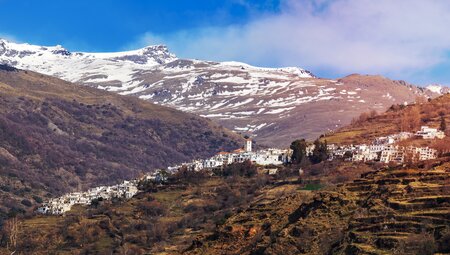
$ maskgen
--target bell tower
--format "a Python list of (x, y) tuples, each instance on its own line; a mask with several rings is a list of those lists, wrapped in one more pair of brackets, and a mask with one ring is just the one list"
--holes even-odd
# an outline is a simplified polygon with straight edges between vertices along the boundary
[(250, 139), (246, 139), (245, 146), (244, 145), (244, 150), (247, 152), (251, 152), (252, 150), (252, 140)]

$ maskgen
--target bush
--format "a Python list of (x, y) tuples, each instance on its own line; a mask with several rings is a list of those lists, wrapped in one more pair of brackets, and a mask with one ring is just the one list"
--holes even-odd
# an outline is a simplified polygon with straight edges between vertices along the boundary
[(43, 203), (43, 199), (41, 197), (37, 196), (33, 196), (33, 198), (35, 201), (36, 202), (40, 204), (41, 203)]
[(450, 253), (450, 228), (446, 228), (442, 233), (440, 238), (439, 239), (439, 252), (446, 253)]
[(30, 207), (32, 206), (32, 202), (26, 199), (23, 199), (21, 202), (21, 204), (25, 206)]
[(225, 166), (222, 172), (223, 177), (224, 176), (240, 176), (251, 177), (257, 174), (257, 167), (251, 161), (247, 160), (242, 163), (236, 163), (230, 164)]
[(393, 249), (400, 254), (409, 254), (426, 255), (430, 255), (434, 254), (437, 249), (436, 241), (432, 235), (428, 233), (422, 233), (418, 234), (414, 234), (410, 236), (404, 241), (396, 248)]
[(149, 217), (156, 216), (161, 216), (165, 214), (167, 210), (166, 209), (161, 203), (155, 200), (151, 201), (145, 201), (141, 202), (138, 206), (138, 209), (146, 216), (151, 216)]

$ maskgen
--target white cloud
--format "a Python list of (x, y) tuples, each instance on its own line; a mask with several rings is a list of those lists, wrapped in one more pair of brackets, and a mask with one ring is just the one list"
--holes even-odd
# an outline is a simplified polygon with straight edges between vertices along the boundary
[(283, 1), (280, 13), (260, 16), (242, 26), (211, 27), (177, 32), (170, 35), (160, 36), (148, 33), (141, 38), (140, 45), (165, 42), (178, 56), (214, 60), (238, 60), (260, 65), (297, 66), (306, 67), (312, 70), (319, 69), (339, 73), (348, 73), (352, 72), (394, 74), (409, 73), (432, 67), (446, 60), (446, 56), (450, 48), (450, 1), (442, 0), (342, 0), (330, 1), (322, 0), (296, 1)]

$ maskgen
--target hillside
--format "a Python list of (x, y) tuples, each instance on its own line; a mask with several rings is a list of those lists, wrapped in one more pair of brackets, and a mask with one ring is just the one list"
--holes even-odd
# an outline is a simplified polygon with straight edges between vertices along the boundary
[(428, 101), (422, 101), (416, 104), (406, 106), (402, 105), (393, 105), (388, 111), (371, 116), (370, 113), (365, 113), (354, 119), (353, 123), (337, 130), (326, 134), (323, 138), (329, 143), (346, 144), (352, 144), (370, 143), (377, 137), (385, 136), (403, 131), (414, 132), (420, 129), (420, 126), (425, 125), (436, 128), (440, 127), (441, 118), (444, 118), (448, 131), (450, 124), (450, 94), (446, 94)]
[[(164, 186), (148, 185), (141, 185), (145, 191), (128, 200), (103, 201), (96, 206), (76, 206), (64, 216), (38, 215), (19, 219), (20, 229), (18, 233), (17, 252), (39, 254), (54, 253), (82, 254), (87, 251), (100, 254), (119, 253), (127, 251), (131, 254), (179, 254), (190, 249), (193, 244), (209, 236), (213, 236), (219, 227), (226, 223), (228, 218), (232, 218), (251, 207), (253, 212), (263, 215), (269, 206), (280, 206), (275, 214), (270, 216), (273, 223), (278, 222), (291, 210), (295, 209), (299, 203), (309, 201), (313, 194), (308, 188), (296, 182), (296, 177), (290, 177), (290, 181), (283, 181), (283, 177), (259, 175), (245, 176), (234, 175), (227, 178), (209, 175), (203, 172), (191, 172), (173, 176)], [(324, 177), (324, 186), (327, 179), (334, 182), (339, 178), (329, 171), (338, 169), (346, 174), (354, 175), (367, 172), (371, 169), (360, 164), (358, 168), (347, 163), (341, 165), (330, 162), (329, 170), (313, 178)], [(255, 217), (255, 222), (269, 219)], [(0, 246), (0, 254), (2, 245), (6, 246), (4, 241)]]
[(197, 158), (208, 157), (222, 150), (237, 149), (242, 143), (241, 138), (211, 122), (197, 116), (166, 107), (155, 105), (133, 97), (122, 96), (112, 93), (66, 82), (59, 79), (29, 71), (24, 71), (1, 65), (0, 70), (0, 199), (0, 216), (29, 209), (35, 202), (70, 191), (81, 190), (94, 186), (116, 183), (121, 180), (136, 177), (141, 173)]
[(254, 67), (244, 63), (234, 62), (216, 62), (177, 58), (164, 46), (149, 46), (139, 50), (113, 53), (97, 53), (71, 52), (61, 46), (49, 47), (13, 43), (0, 39), (0, 63), (6, 63), (13, 66), (55, 76), (65, 80), (126, 95), (132, 95), (155, 103), (198, 114), (207, 117), (232, 130), (253, 136), (258, 143), (270, 146), (287, 146), (291, 141), (300, 137), (313, 139), (323, 133), (346, 125), (355, 117), (372, 109), (382, 113), (393, 104), (402, 104), (406, 102), (413, 102), (418, 95), (438, 95), (432, 91), (410, 85), (402, 81), (394, 81), (380, 76), (352, 75), (339, 79), (325, 79), (315, 77), (311, 72), (297, 67), (275, 68)]
[(405, 169), (371, 172), (354, 181), (332, 190), (318, 192), (310, 202), (298, 203), (294, 205), (295, 201), (301, 201), (293, 195), (267, 203), (256, 203), (243, 212), (229, 218), (225, 224), (219, 228), (214, 236), (203, 240), (202, 245), (186, 254), (388, 254), (433, 254), (437, 252), (446, 253), (450, 252), (449, 242), (450, 238), (449, 199), (450, 164), (448, 162), (431, 169)]
[[(64, 217), (54, 216), (36, 216), (20, 220), (16, 247), (18, 252), (41, 254), (51, 252), (67, 254), (82, 254), (87, 251), (100, 254), (108, 253), (146, 254), (325, 254), (429, 254), (450, 252), (449, 242), (450, 238), (449, 204), (450, 188), (450, 167), (449, 158), (442, 158), (419, 169), (405, 168), (381, 169), (371, 169), (367, 165), (355, 163), (334, 163), (330, 170), (353, 175), (348, 182), (337, 185), (325, 184), (332, 171), (312, 176), (306, 173), (302, 182), (319, 178), (325, 186), (318, 190), (300, 182), (281, 181), (263, 176), (222, 178), (203, 176), (199, 173), (171, 185), (151, 188), (128, 201), (104, 202), (97, 206), (75, 208)], [(340, 183), (338, 176), (333, 182)], [(355, 177), (358, 172), (362, 177)]]

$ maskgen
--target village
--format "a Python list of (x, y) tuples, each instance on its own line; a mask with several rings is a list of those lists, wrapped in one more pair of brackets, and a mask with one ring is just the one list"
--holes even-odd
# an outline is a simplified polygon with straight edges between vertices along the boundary
[[(114, 198), (120, 198), (129, 199), (139, 192), (138, 185), (141, 180), (154, 180), (160, 182), (167, 178), (161, 174), (165, 172), (173, 174), (183, 168), (191, 171), (210, 170), (217, 169), (229, 164), (238, 163), (249, 161), (259, 166), (268, 167), (266, 173), (270, 175), (276, 174), (278, 169), (276, 167), (290, 162), (290, 158), (292, 153), (292, 149), (282, 149), (272, 148), (253, 151), (253, 143), (251, 139), (246, 139), (243, 149), (238, 149), (232, 152), (221, 152), (210, 158), (202, 160), (196, 160), (169, 167), (165, 170), (160, 169), (147, 174), (141, 178), (129, 181), (124, 181), (123, 183), (111, 186), (102, 186), (90, 189), (85, 192), (73, 192), (50, 200), (37, 209), (37, 213), (46, 214), (61, 215), (68, 211), (76, 204), (85, 205), (89, 205), (96, 200), (108, 200)], [(427, 147), (415, 147), (411, 146), (405, 147), (399, 146), (398, 143), (404, 140), (414, 137), (420, 138), (428, 140), (435, 139), (443, 139), (445, 136), (444, 132), (423, 125), (420, 130), (415, 133), (407, 132), (402, 132), (384, 137), (379, 137), (375, 139), (371, 145), (362, 144), (356, 145), (338, 146), (334, 144), (327, 145), (328, 155), (328, 160), (342, 159), (347, 160), (369, 162), (378, 161), (382, 163), (389, 163), (393, 162), (399, 164), (405, 162), (410, 154), (410, 160), (415, 161), (429, 160), (437, 157), (437, 150)], [(307, 156), (310, 156), (314, 149), (314, 144), (310, 144), (306, 149)]]
[[(243, 149), (238, 149), (232, 152), (221, 152), (210, 158), (203, 160), (196, 160), (178, 165), (169, 167), (165, 170), (159, 169), (147, 174), (141, 178), (129, 181), (125, 181), (121, 184), (110, 186), (102, 186), (90, 189), (85, 192), (75, 192), (64, 195), (60, 197), (51, 199), (37, 209), (37, 213), (46, 214), (60, 215), (70, 210), (72, 206), (77, 204), (82, 205), (91, 205), (93, 200), (108, 200), (114, 198), (123, 198), (128, 199), (134, 196), (138, 191), (138, 185), (141, 180), (154, 180), (158, 182), (163, 181), (166, 177), (160, 173), (165, 172), (170, 174), (174, 174), (182, 168), (186, 168), (191, 171), (210, 170), (222, 167), (227, 164), (240, 163), (249, 160), (255, 164), (263, 166), (272, 165), (281, 165), (289, 162), (290, 154), (290, 149), (279, 149), (273, 148), (253, 151), (253, 140), (247, 139)], [(272, 174), (277, 171), (271, 171)]]
[(422, 126), (420, 130), (415, 133), (407, 132), (402, 132), (384, 137), (379, 137), (375, 139), (371, 145), (364, 144), (353, 146), (336, 147), (335, 145), (329, 145), (330, 158), (339, 157), (344, 157), (344, 154), (351, 155), (351, 161), (362, 161), (366, 162), (371, 161), (377, 161), (387, 164), (391, 162), (396, 163), (403, 163), (408, 160), (413, 161), (420, 161), (434, 159), (438, 156), (437, 150), (432, 148), (427, 147), (401, 146), (397, 144), (400, 142), (414, 137), (427, 140), (442, 139), (445, 137), (445, 133), (435, 128), (431, 128), (427, 126)]
[(253, 141), (250, 139), (246, 139), (245, 143), (244, 148), (238, 149), (231, 152), (220, 152), (216, 155), (208, 159), (202, 160), (195, 160), (191, 162), (181, 164), (176, 166), (171, 167), (167, 168), (170, 173), (173, 173), (184, 167), (188, 168), (186, 169), (197, 171), (205, 169), (211, 170), (209, 169), (219, 168), (225, 165), (235, 163), (241, 163), (245, 161), (250, 161), (256, 165), (265, 166), (271, 165), (275, 166), (285, 164), (289, 162), (291, 153), (290, 149), (279, 149), (275, 148), (263, 149), (257, 151), (253, 151)]
[(58, 215), (63, 214), (71, 209), (73, 205), (77, 204), (84, 205), (90, 205), (93, 201), (97, 200), (108, 200), (114, 198), (122, 198), (129, 199), (133, 197), (138, 191), (137, 185), (139, 181), (135, 180), (130, 181), (124, 181), (123, 183), (111, 186), (101, 186), (90, 189), (85, 192), (75, 192), (64, 195), (60, 197), (51, 199), (47, 202), (37, 209), (37, 212), (43, 214), (51, 214)]

